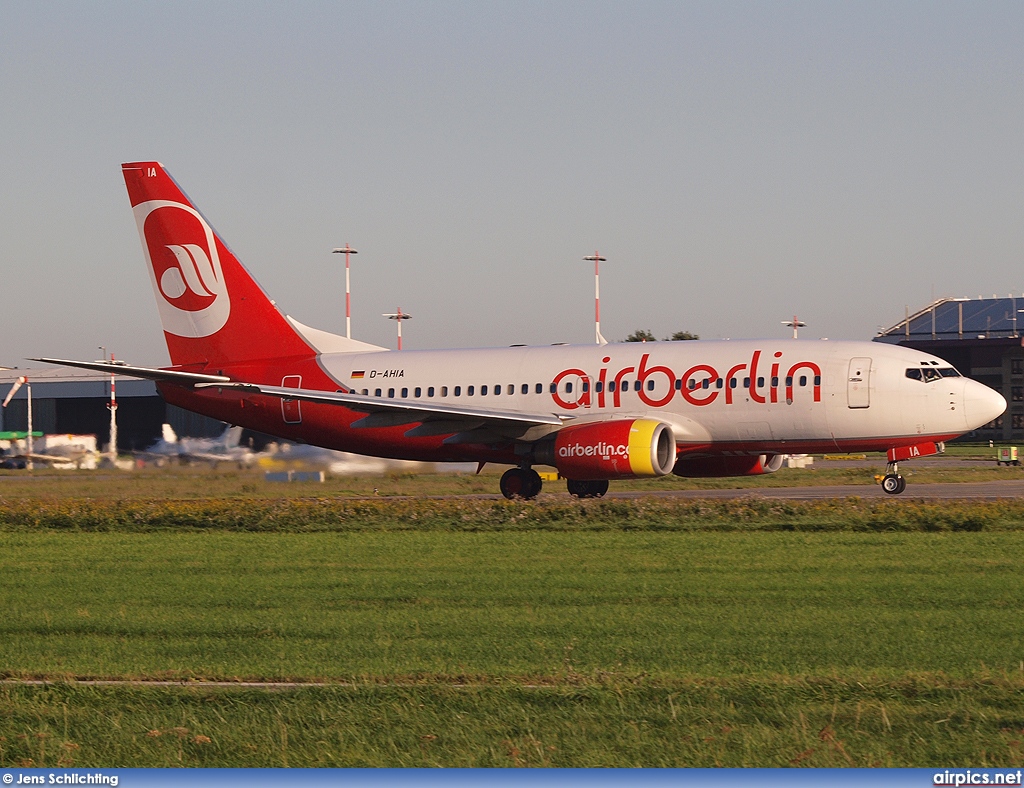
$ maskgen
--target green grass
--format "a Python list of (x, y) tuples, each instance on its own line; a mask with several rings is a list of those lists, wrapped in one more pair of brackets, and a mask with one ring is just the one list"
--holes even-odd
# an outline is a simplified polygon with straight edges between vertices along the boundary
[(837, 675), (894, 679), (909, 673), (935, 672), (959, 678), (1016, 674), (1024, 657), (1024, 583), (1020, 583), (1024, 533), (875, 533), (427, 532), (291, 534), (217, 533), (20, 533), (0, 535), (0, 665), (12, 676), (179, 677), (278, 679), (540, 681), (570, 677), (704, 677)]
[[(575, 502), (352, 500), (343, 495), (243, 497), (244, 476), (181, 473), (147, 496), (134, 476), (86, 498), (79, 482), (57, 477), (17, 482), (45, 494), (0, 499), (0, 674), (14, 678), (46, 677), (50, 686), (0, 685), (0, 766), (364, 766), (742, 766), (1021, 766), (1024, 735), (1024, 501), (985, 503), (845, 500), (816, 502), (639, 500)], [(227, 688), (80, 685), (75, 678), (326, 680), (331, 686), (279, 691)]]
[(0, 687), (0, 764), (46, 766), (494, 766), (961, 766), (1021, 767), (1024, 720), (1020, 702), (1021, 684), (996, 680), (961, 682), (915, 678), (896, 682), (852, 682), (836, 678), (794, 681), (785, 679), (584, 684), (541, 687), (499, 686), (373, 686), (310, 688), (284, 692), (186, 688)]

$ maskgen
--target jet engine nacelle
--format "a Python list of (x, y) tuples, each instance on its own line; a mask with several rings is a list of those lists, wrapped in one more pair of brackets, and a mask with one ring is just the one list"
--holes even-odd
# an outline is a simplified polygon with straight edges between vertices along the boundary
[(785, 454), (766, 455), (694, 458), (690, 459), (682, 458), (677, 461), (673, 470), (674, 475), (684, 477), (722, 477), (758, 475), (775, 472), (781, 468)]
[(664, 476), (672, 471), (676, 455), (674, 435), (669, 425), (652, 419), (634, 419), (592, 423), (566, 427), (556, 433), (553, 443), (538, 448), (536, 461), (554, 466), (563, 477), (579, 481)]

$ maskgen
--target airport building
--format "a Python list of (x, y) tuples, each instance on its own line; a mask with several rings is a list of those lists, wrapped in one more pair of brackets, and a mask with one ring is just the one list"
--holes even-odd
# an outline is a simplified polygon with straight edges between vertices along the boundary
[(943, 298), (912, 314), (907, 314), (903, 320), (878, 334), (875, 341), (897, 344), (927, 352), (948, 361), (963, 374), (1001, 392), (1008, 404), (1007, 412), (964, 438), (969, 440), (1024, 441), (1024, 338), (1024, 297), (988, 298)]
[[(0, 399), (6, 396), (20, 376), (26, 377), (31, 387), (33, 431), (49, 434), (92, 434), (97, 436), (97, 444), (103, 446), (109, 444), (110, 424), (110, 375), (84, 370), (65, 368), (20, 369), (0, 370)], [(162, 423), (170, 423), (178, 436), (199, 437), (217, 437), (227, 427), (223, 422), (190, 412), (164, 402), (153, 382), (119, 377), (116, 382), (118, 439), (118, 449), (123, 452), (145, 449), (160, 439)], [(6, 407), (0, 410), (0, 430), (23, 431), (27, 429), (28, 405), (28, 387), (22, 385)]]

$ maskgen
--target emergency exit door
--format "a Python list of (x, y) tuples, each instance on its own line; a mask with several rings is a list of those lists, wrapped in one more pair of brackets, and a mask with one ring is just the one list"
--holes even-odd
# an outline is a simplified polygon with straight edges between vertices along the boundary
[(865, 408), (870, 407), (870, 374), (871, 358), (854, 358), (850, 360), (848, 379), (848, 405), (850, 409)]

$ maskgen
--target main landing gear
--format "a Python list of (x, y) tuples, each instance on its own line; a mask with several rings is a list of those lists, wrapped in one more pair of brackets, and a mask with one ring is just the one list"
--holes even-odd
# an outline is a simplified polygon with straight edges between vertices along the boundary
[(595, 480), (587, 481), (573, 480), (569, 479), (567, 482), (567, 489), (570, 495), (579, 498), (599, 498), (604, 496), (607, 492), (609, 488), (609, 482), (606, 480)]
[(534, 499), (541, 491), (543, 483), (539, 474), (531, 468), (527, 467), (509, 469), (503, 474), (499, 483), (501, 492), (506, 499)]
[[(507, 499), (532, 500), (542, 491), (542, 481), (540, 475), (530, 467), (518, 467), (507, 470), (502, 476), (499, 484), (502, 495)], [(567, 489), (570, 495), (579, 498), (599, 498), (604, 496), (609, 488), (608, 480), (595, 480), (585, 481), (568, 479), (567, 484)]]
[(881, 485), (884, 492), (892, 495), (901, 494), (906, 489), (906, 480), (898, 472), (898, 463), (894, 462), (889, 462), (887, 466), (886, 474), (883, 478)]

